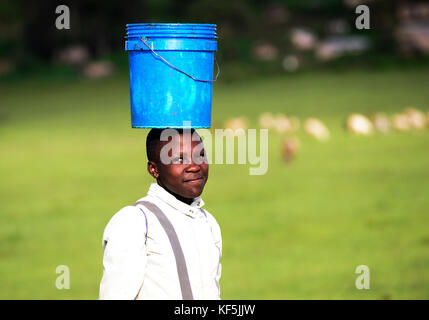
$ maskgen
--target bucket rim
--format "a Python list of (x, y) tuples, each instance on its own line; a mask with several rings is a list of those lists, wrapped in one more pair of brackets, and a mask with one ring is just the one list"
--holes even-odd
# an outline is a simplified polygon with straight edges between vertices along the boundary
[(189, 23), (129, 23), (131, 24), (126, 24), (126, 28), (130, 27), (149, 26), (179, 26), (177, 27), (184, 26), (192, 26), (197, 27), (195, 26), (208, 27), (215, 27), (218, 25), (214, 24), (209, 24)]
[(183, 38), (206, 39), (217, 39), (217, 28), (216, 24), (179, 23), (133, 23), (126, 25), (126, 36), (125, 38), (129, 40), (136, 39), (143, 36), (153, 38)]
[(186, 129), (207, 129), (211, 128), (211, 125), (210, 124), (206, 125), (194, 125), (190, 126), (176, 125), (149, 125), (151, 124), (145, 125), (133, 125), (132, 123), (132, 128), (139, 129)]

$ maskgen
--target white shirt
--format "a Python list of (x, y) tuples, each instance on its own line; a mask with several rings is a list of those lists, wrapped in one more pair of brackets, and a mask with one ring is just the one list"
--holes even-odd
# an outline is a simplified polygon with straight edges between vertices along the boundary
[[(167, 235), (155, 215), (146, 208), (141, 206), (126, 206), (113, 216), (104, 230), (103, 239), (104, 256), (103, 261), (103, 275), (100, 285), (100, 299), (183, 299), (173, 251)], [(152, 183), (147, 196), (137, 201), (150, 201), (159, 207), (170, 221), (176, 231), (185, 259), (192, 291), (194, 299), (220, 299), (219, 281), (221, 274), (222, 239), (219, 225), (211, 214), (201, 208), (204, 204), (200, 197), (195, 198), (194, 202), (190, 205), (178, 200), (167, 191), (156, 183)]]

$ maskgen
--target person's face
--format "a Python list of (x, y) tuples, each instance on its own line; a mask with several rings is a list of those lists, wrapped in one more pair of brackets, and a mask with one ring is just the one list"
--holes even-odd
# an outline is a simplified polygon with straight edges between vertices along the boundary
[[(208, 171), (209, 167), (206, 156), (204, 147), (200, 137), (198, 141), (192, 141), (189, 135), (185, 140), (183, 134), (175, 134), (167, 141), (161, 141), (158, 146), (157, 151), (158, 158), (156, 162), (148, 162), (148, 171), (158, 182), (162, 186), (180, 198), (191, 199), (201, 195), (208, 178)], [(168, 157), (173, 160), (169, 163), (163, 163), (160, 158), (160, 152), (164, 146), (169, 149)], [(166, 146), (167, 142), (170, 145)]]

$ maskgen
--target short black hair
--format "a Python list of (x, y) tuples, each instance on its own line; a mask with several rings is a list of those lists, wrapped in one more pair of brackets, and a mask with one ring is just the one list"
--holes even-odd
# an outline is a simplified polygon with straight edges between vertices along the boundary
[[(159, 157), (159, 155), (157, 155), (157, 148), (160, 141), (160, 138), (162, 133), (164, 129), (158, 129), (154, 128), (152, 129), (151, 129), (147, 136), (146, 141), (146, 152), (148, 161), (152, 161), (157, 162)], [(179, 134), (183, 134), (183, 129), (174, 129), (177, 130)], [(195, 130), (196, 129), (191, 129), (191, 134), (193, 134)]]

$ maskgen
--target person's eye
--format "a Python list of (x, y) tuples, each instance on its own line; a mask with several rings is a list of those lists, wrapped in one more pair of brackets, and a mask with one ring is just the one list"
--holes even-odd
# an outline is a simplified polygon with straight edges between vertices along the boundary
[(201, 154), (195, 153), (193, 157), (195, 158), (193, 159), (200, 159), (205, 157), (205, 156), (204, 152), (199, 153)]
[(206, 163), (206, 157), (205, 152), (200, 152), (202, 153), (196, 154), (195, 159), (195, 161), (199, 164)]
[(183, 163), (183, 157), (176, 157), (172, 159), (172, 163), (176, 164), (180, 164)]

